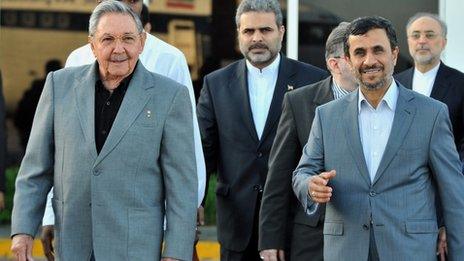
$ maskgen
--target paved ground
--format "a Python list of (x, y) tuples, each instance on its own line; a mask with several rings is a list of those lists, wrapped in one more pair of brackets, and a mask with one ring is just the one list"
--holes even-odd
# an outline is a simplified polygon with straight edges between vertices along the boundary
[[(197, 250), (199, 255), (200, 260), (205, 261), (219, 261), (219, 245), (216, 238), (216, 226), (206, 226), (201, 228), (201, 239), (197, 246)], [(11, 260), (11, 254), (10, 250), (11, 242), (9, 238), (10, 236), (10, 225), (0, 225), (0, 261), (7, 261)], [(34, 251), (33, 253), (35, 261), (47, 261), (44, 257), (42, 248), (40, 242), (37, 240), (35, 240), (34, 245)]]

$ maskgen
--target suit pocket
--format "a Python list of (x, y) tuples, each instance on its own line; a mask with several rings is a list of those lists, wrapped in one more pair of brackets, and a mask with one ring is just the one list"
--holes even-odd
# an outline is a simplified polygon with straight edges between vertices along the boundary
[(216, 189), (216, 191), (215, 191), (217, 195), (220, 195), (225, 197), (228, 196), (230, 188), (228, 184), (224, 184), (224, 183), (217, 182)]
[(414, 221), (407, 221), (405, 225), (406, 229), (406, 232), (410, 234), (421, 234), (438, 233), (438, 229), (437, 222), (433, 220), (416, 220)]
[(128, 232), (128, 260), (159, 260), (160, 258), (163, 230), (163, 218), (162, 209), (159, 207), (148, 207), (146, 208), (137, 208), (129, 209), (128, 216), (129, 221)]
[(326, 235), (342, 236), (344, 232), (344, 227), (343, 223), (331, 222), (325, 222), (323, 230), (323, 234)]

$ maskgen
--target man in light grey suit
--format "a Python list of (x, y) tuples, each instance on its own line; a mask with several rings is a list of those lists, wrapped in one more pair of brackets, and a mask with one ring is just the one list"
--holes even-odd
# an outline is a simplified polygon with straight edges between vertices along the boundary
[(389, 20), (378, 17), (357, 18), (350, 24), (345, 37), (345, 54), (360, 86), (359, 91), (317, 108), (309, 139), (293, 178), (293, 188), (307, 213), (312, 214), (323, 203), (327, 203), (324, 228), (324, 260), (436, 260), (437, 227), (436, 194), (440, 196), (445, 224), (448, 230), (448, 252), (450, 260), (464, 260), (464, 177), (460, 172), (460, 161), (454, 142), (447, 107), (442, 103), (408, 90), (393, 80), (392, 75), (399, 51), (395, 32)]
[[(49, 74), (38, 107), (26, 153), (17, 179), (12, 220), (12, 250), (19, 261), (31, 257), (32, 240), (40, 224), (47, 193), (53, 184), (55, 188), (53, 205), (56, 216), (56, 251), (59, 260), (157, 260), (161, 258), (161, 245), (164, 240), (163, 260), (191, 260), (196, 222), (196, 206), (197, 184), (194, 147), (192, 133), (192, 113), (187, 88), (165, 77), (148, 72), (137, 59), (143, 49), (145, 37), (139, 17), (125, 4), (115, 1), (104, 1), (94, 10), (89, 22), (89, 40), (97, 61), (91, 65), (69, 68)], [(163, 219), (166, 215), (167, 227), (163, 234)]]

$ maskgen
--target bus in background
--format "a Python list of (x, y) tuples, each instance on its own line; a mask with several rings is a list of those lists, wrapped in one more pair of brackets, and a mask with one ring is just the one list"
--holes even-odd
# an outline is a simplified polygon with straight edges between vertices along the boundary
[[(32, 81), (43, 76), (43, 67), (48, 60), (59, 59), (63, 64), (71, 51), (87, 43), (89, 17), (96, 4), (96, 0), (1, 0), (0, 5), (1, 10), (0, 45), (0, 67), (2, 72), (4, 91), (8, 113), (13, 112), (19, 100)], [(203, 61), (204, 54), (208, 54), (210, 38), (208, 31), (210, 21), (212, 0), (156, 0), (149, 3), (150, 17), (152, 28), (151, 33), (180, 49), (186, 56), (193, 80), (197, 80)]]

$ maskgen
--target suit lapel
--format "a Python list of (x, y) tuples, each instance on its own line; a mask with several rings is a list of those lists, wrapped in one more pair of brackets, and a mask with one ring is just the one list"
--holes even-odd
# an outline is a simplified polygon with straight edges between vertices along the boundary
[[(235, 95), (235, 100), (237, 104), (237, 108), (240, 112), (243, 117), (244, 123), (251, 137), (255, 142), (259, 141), (253, 119), (250, 103), (248, 87), (245, 59), (242, 59), (237, 65), (235, 74), (232, 80), (230, 81), (229, 86), (231, 90), (230, 94)], [(238, 92), (233, 89), (238, 89)]]
[(334, 98), (331, 86), (332, 82), (332, 77), (328, 77), (322, 81), (318, 90), (314, 97), (313, 101), (316, 106), (324, 104), (330, 101), (334, 100)]
[(413, 99), (413, 95), (405, 90), (403, 86), (399, 82), (398, 85), (399, 92), (397, 105), (391, 130), (387, 144), (377, 171), (372, 184), (375, 184), (383, 174), (394, 157), (402, 144), (410, 127), (417, 109), (409, 102)]
[(350, 94), (345, 101), (348, 103), (346, 109), (344, 113), (344, 126), (346, 126), (345, 133), (347, 142), (353, 158), (358, 168), (360, 174), (369, 187), (371, 184), (370, 178), (365, 159), (360, 136), (358, 118), (358, 96), (359, 94), (357, 90), (355, 93)]
[(85, 141), (85, 145), (91, 157), (92, 162), (96, 159), (97, 153), (95, 143), (95, 111), (94, 107), (95, 103), (95, 84), (96, 80), (97, 64), (93, 62), (93, 65), (89, 67), (87, 72), (83, 78), (78, 78), (74, 79), (73, 88), (72, 88), (75, 94), (77, 111), (79, 120), (84, 134)]
[(146, 79), (145, 69), (141, 63), (138, 63), (136, 70), (130, 82), (123, 100), (109, 134), (100, 153), (97, 158), (94, 166), (98, 165), (116, 146), (142, 110), (145, 106), (151, 96), (147, 94), (147, 90), (155, 85), (157, 83)]
[(413, 66), (412, 68), (408, 69), (407, 74), (405, 78), (405, 87), (409, 89), (412, 89), (413, 84), (414, 68)]
[(448, 88), (449, 84), (447, 83), (449, 78), (447, 74), (448, 74), (446, 66), (442, 63), (441, 63), (438, 70), (434, 83), (430, 97), (431, 97), (438, 100), (444, 100), (445, 97), (447, 93), (450, 88)]
[(294, 69), (293, 71), (293, 66), (285, 56), (281, 55), (281, 59), (279, 67), (278, 76), (272, 100), (267, 117), (263, 133), (261, 137), (260, 143), (261, 145), (266, 138), (271, 132), (273, 128), (277, 123), (279, 119), (281, 114), (283, 98), (286, 91), (288, 90), (289, 86), (293, 86), (292, 77), (296, 73)]

